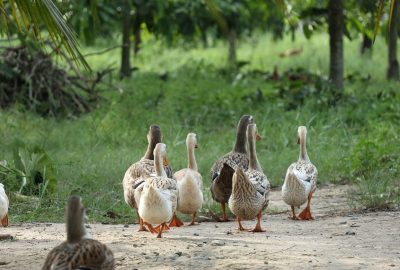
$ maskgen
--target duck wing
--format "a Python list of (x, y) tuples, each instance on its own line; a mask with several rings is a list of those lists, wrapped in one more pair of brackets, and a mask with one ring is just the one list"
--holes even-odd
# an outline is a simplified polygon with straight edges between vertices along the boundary
[(218, 202), (226, 202), (228, 201), (232, 191), (232, 178), (235, 171), (232, 167), (225, 163), (224, 163), (221, 169), (215, 178), (213, 179), (211, 187), (211, 192), (213, 199), (217, 201)]
[(54, 248), (48, 255), (42, 268), (43, 270), (62, 269), (80, 269), (84, 268), (91, 269), (106, 269), (104, 270), (114, 269), (114, 259), (112, 251), (105, 245), (95, 240), (90, 239), (86, 239), (74, 244), (65, 242), (62, 244)]
[(220, 174), (224, 164), (226, 164), (235, 170), (239, 168), (243, 170), (247, 170), (249, 165), (249, 160), (247, 156), (247, 154), (235, 152), (231, 152), (223, 156), (214, 163), (210, 171), (212, 181), (213, 180)]

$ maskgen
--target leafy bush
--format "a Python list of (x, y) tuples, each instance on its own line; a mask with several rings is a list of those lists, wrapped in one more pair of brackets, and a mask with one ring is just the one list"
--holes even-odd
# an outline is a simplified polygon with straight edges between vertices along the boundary
[(5, 161), (0, 164), (0, 179), (11, 191), (17, 191), (21, 194), (28, 195), (33, 195), (42, 197), (47, 193), (53, 193), (56, 189), (57, 182), (56, 180), (53, 162), (44, 149), (38, 146), (34, 146), (28, 147), (23, 143), (17, 140), (14, 144), (14, 161), (12, 165)]

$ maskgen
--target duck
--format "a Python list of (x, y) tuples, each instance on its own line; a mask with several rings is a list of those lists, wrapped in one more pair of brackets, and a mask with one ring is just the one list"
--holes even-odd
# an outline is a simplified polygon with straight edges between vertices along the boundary
[(250, 115), (243, 115), (238, 123), (236, 137), (236, 141), (232, 150), (215, 161), (210, 170), (211, 180), (211, 186), (210, 188), (212, 197), (216, 202), (220, 203), (223, 215), (221, 221), (227, 222), (228, 220), (225, 209), (232, 191), (232, 178), (236, 168), (240, 168), (242, 170), (247, 170), (249, 165), (246, 133), (248, 124), (253, 123), (253, 117)]
[(49, 252), (43, 265), (42, 270), (59, 269), (99, 269), (108, 270), (114, 269), (115, 265), (113, 253), (107, 246), (97, 240), (91, 239), (86, 230), (84, 224), (85, 210), (80, 197), (78, 196), (71, 196), (67, 202), (66, 211), (66, 224), (67, 240), (54, 248)]
[[(298, 161), (293, 163), (288, 167), (281, 192), (283, 201), (291, 207), (292, 214), (291, 219), (296, 220), (300, 219), (305, 220), (313, 220), (310, 209), (310, 204), (312, 196), (316, 189), (318, 173), (316, 166), (312, 164), (307, 153), (306, 145), (307, 129), (305, 126), (299, 126), (297, 133), (297, 142), (300, 146), (300, 152)], [(304, 210), (297, 217), (295, 213), (295, 207), (299, 207), (307, 202), (307, 204)]]
[[(137, 211), (138, 207), (138, 203), (140, 200), (140, 195), (143, 189), (145, 183), (145, 179), (155, 174), (154, 163), (154, 154), (153, 154), (156, 144), (162, 142), (162, 135), (161, 131), (160, 126), (156, 125), (151, 125), (147, 134), (148, 146), (146, 151), (143, 157), (138, 161), (132, 164), (127, 170), (122, 181), (124, 193), (124, 198), (127, 205), (133, 209), (135, 209), (139, 220), (139, 231), (147, 231), (146, 227), (144, 226), (142, 218), (139, 215)], [(169, 164), (165, 164), (163, 167), (168, 177), (173, 177), (173, 172), (171, 167)]]
[[(145, 184), (141, 193), (138, 211), (140, 216), (143, 220), (144, 224), (149, 228), (150, 232), (157, 233), (157, 238), (161, 238), (163, 231), (169, 228), (173, 222), (177, 223), (176, 211), (178, 202), (178, 189), (176, 180), (168, 177), (163, 167), (163, 160), (167, 160), (166, 144), (158, 143), (154, 150), (154, 164), (156, 175), (145, 179)], [(154, 228), (151, 224), (160, 224)], [(166, 223), (170, 221), (169, 225)]]
[(3, 227), (7, 227), (9, 225), (8, 212), (9, 204), (9, 200), (6, 193), (5, 192), (4, 186), (1, 182), (0, 184), (0, 222)]
[(197, 211), (201, 209), (203, 202), (203, 194), (202, 189), (203, 183), (201, 174), (199, 173), (195, 156), (195, 148), (199, 147), (197, 143), (197, 137), (195, 133), (189, 133), (186, 138), (186, 142), (188, 158), (188, 167), (175, 172), (174, 177), (177, 181), (178, 189), (178, 205), (177, 207), (178, 211), (184, 214), (192, 214), (192, 219), (190, 225), (195, 225), (195, 220)]
[(231, 212), (237, 216), (238, 230), (242, 231), (246, 230), (241, 224), (242, 219), (247, 220), (257, 218), (257, 222), (255, 228), (250, 232), (265, 232), (261, 226), (261, 219), (262, 213), (267, 207), (269, 203), (269, 194), (271, 187), (266, 175), (265, 175), (257, 157), (256, 148), (256, 140), (260, 140), (261, 137), (258, 133), (256, 124), (249, 124), (247, 128), (247, 135), (249, 147), (249, 168), (245, 171), (238, 167), (236, 169), (232, 179), (232, 193), (229, 199), (228, 205)]

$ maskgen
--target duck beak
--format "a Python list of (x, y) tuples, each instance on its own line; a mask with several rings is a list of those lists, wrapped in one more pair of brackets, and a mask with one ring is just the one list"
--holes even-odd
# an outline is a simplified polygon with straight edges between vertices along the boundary
[(197, 144), (195, 144), (194, 148), (199, 148), (199, 145)]
[(163, 164), (164, 166), (168, 166), (169, 164), (169, 162), (167, 156), (164, 156), (163, 160)]
[(260, 134), (257, 133), (256, 136), (256, 140), (258, 141), (262, 139), (262, 136), (261, 138)]

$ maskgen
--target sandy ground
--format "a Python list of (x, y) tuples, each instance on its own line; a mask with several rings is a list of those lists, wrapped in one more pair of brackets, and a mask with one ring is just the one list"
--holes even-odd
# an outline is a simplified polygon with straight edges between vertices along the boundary
[[(270, 207), (280, 214), (264, 215), (262, 225), (268, 232), (263, 233), (237, 232), (235, 222), (220, 223), (214, 222), (203, 222), (199, 225), (189, 227), (173, 228), (159, 240), (149, 233), (137, 233), (138, 225), (113, 225), (89, 224), (89, 228), (94, 238), (106, 243), (114, 252), (117, 269), (267, 269), (311, 269), (315, 268), (332, 269), (400, 269), (400, 212), (353, 213), (349, 207), (346, 199), (351, 189), (346, 186), (319, 188), (313, 199), (312, 210), (315, 217), (315, 221), (293, 221), (288, 219), (287, 207), (281, 202), (279, 191), (273, 191)], [(14, 224), (7, 228), (0, 228), (0, 234), (10, 234), (16, 238), (11, 241), (0, 241), (0, 269), (40, 269), (44, 259), (49, 250), (65, 239), (65, 224), (35, 223), (24, 223)], [(255, 221), (245, 221), (244, 225), (249, 228), (254, 227)]]

